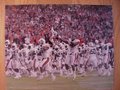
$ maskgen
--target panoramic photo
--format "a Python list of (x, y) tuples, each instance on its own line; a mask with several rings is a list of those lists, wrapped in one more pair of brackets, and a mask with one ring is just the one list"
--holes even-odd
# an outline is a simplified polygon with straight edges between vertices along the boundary
[(92, 5), (70, 4), (42, 4), (38, 5), (6, 5), (5, 10), (5, 70), (7, 81), (7, 90), (66, 90), (113, 90), (114, 64), (114, 53), (113, 38), (114, 40), (113, 33), (114, 33), (113, 28), (112, 5)]

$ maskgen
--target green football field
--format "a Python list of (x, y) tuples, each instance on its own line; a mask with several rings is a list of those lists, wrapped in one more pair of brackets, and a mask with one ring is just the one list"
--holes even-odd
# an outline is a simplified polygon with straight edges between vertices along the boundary
[(41, 80), (36, 80), (38, 79), (34, 78), (23, 77), (19, 79), (15, 79), (11, 77), (7, 77), (7, 87), (8, 89), (6, 90), (112, 90), (113, 86), (113, 76), (108, 76), (110, 77), (106, 76), (100, 77), (93, 73), (90, 73), (89, 75), (85, 77), (77, 76), (78, 77), (74, 80), (71, 78), (69, 78), (57, 76), (55, 80), (54, 81), (50, 79), (52, 78), (48, 77)]

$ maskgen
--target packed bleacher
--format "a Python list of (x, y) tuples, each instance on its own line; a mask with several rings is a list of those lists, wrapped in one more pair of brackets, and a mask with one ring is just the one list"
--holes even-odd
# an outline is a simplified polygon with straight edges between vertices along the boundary
[(81, 40), (81, 42), (85, 42), (85, 43), (96, 40), (96, 39), (100, 41), (103, 40), (113, 43), (113, 30), (112, 11), (112, 7), (110, 6), (104, 6), (76, 5), (22, 5), (14, 6), (16, 5), (11, 6), (7, 5), (9, 6), (6, 6), (5, 28), (6, 31), (5, 38), (10, 40), (11, 42), (15, 42), (19, 44), (22, 44), (26, 41), (24, 40), (26, 37), (30, 38), (30, 42), (33, 43), (38, 43), (38, 41), (47, 31), (48, 33), (53, 26), (53, 28), (56, 32), (57, 31), (60, 36), (64, 39), (72, 38), (76, 38)]

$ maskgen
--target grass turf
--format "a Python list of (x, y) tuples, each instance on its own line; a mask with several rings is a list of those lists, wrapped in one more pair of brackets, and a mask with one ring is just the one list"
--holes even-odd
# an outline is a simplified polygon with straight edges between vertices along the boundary
[(106, 76), (100, 77), (98, 76), (94, 73), (90, 73), (88, 76), (84, 77), (77, 76), (77, 77), (74, 81), (73, 78), (68, 78), (57, 76), (55, 80), (53, 82), (50, 77), (45, 78), (41, 80), (36, 80), (38, 79), (34, 78), (23, 77), (19, 79), (15, 79), (12, 77), (7, 77), (7, 90), (112, 90), (113, 86), (113, 76), (108, 76), (110, 77)]

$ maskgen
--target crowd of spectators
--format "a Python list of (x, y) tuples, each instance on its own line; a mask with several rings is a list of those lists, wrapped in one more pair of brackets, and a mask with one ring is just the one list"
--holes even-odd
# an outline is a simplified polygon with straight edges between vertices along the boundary
[(103, 40), (113, 43), (113, 29), (112, 12), (112, 8), (111, 6), (97, 5), (76, 5), (70, 4), (72, 5), (11, 5), (6, 6), (5, 28), (6, 32), (5, 34), (5, 38), (10, 40), (11, 42), (15, 42), (19, 44), (21, 44), (25, 42), (24, 40), (26, 37), (30, 38), (30, 42), (33, 43), (37, 43), (40, 38), (47, 32), (48, 32), (53, 28), (61, 37), (62, 38), (67, 40), (69, 38), (76, 38), (81, 40), (81, 42), (85, 42), (85, 43), (96, 40), (96, 39), (100, 41)]

